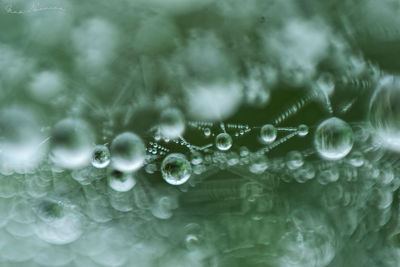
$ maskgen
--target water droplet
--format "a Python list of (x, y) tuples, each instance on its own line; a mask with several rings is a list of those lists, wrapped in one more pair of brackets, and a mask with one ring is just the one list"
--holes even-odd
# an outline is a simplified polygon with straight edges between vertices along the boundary
[(221, 133), (217, 135), (216, 140), (216, 146), (219, 150), (224, 151), (228, 150), (231, 148), (232, 144), (232, 139), (230, 135), (226, 133)]
[(35, 234), (41, 239), (49, 243), (61, 245), (70, 243), (79, 238), (83, 231), (83, 223), (82, 225), (83, 216), (73, 207), (58, 201), (48, 200), (43, 200), (36, 208), (36, 213), (39, 218), (35, 225)]
[(303, 166), (295, 171), (294, 175), (293, 175), (295, 180), (299, 183), (303, 183), (315, 177), (315, 170), (312, 164), (310, 163), (304, 163)]
[(107, 182), (108, 180), (108, 185), (114, 190), (118, 192), (126, 192), (130, 190), (135, 186), (136, 182), (136, 181), (133, 176), (132, 173), (124, 173), (117, 170), (112, 170), (108, 173)]
[(54, 128), (51, 141), (51, 158), (56, 165), (65, 168), (77, 168), (82, 167), (89, 163), (91, 158), (92, 153), (93, 135), (91, 130), (87, 123), (79, 119), (67, 118), (57, 123)]
[(97, 145), (99, 146), (96, 146), (93, 152), (92, 159), (92, 166), (96, 168), (104, 168), (108, 166), (110, 162), (110, 154), (109, 150), (106, 146), (102, 145)]
[(320, 171), (317, 179), (320, 184), (324, 185), (328, 183), (336, 182), (339, 179), (340, 175), (339, 169), (335, 167), (331, 167), (331, 168)]
[(111, 159), (113, 167), (118, 170), (122, 172), (130, 172), (135, 171), (142, 167), (144, 163), (146, 153), (146, 149), (143, 142), (140, 137), (133, 133), (129, 132), (126, 132), (119, 135), (112, 141), (111, 148)]
[(300, 168), (304, 163), (303, 159), (303, 155), (298, 151), (292, 151), (288, 153), (286, 159), (287, 159), (286, 164), (288, 168), (292, 170)]
[(204, 135), (207, 137), (209, 137), (211, 134), (211, 130), (209, 128), (205, 128), (203, 131)]
[(249, 155), (249, 151), (247, 147), (243, 146), (241, 147), (240, 148), (240, 152), (239, 152), (241, 157), (245, 157)]
[(161, 113), (159, 126), (160, 132), (161, 135), (165, 138), (171, 139), (175, 139), (179, 137), (184, 133), (185, 127), (185, 121), (184, 116), (181, 111), (175, 108), (170, 108), (165, 110)]
[(190, 178), (192, 171), (191, 165), (184, 155), (179, 153), (172, 153), (165, 157), (161, 165), (161, 170), (162, 176), (166, 182), (172, 185), (182, 185)]
[(298, 126), (297, 130), (298, 136), (302, 137), (307, 135), (309, 131), (309, 127), (307, 126), (308, 125), (302, 124)]
[(149, 174), (153, 174), (157, 171), (157, 167), (156, 164), (152, 163), (148, 164), (145, 167), (145, 171)]
[(369, 118), (371, 125), (375, 131), (375, 137), (381, 142), (383, 146), (391, 150), (400, 151), (400, 109), (398, 108), (400, 99), (400, 81), (399, 77), (387, 76), (380, 81), (370, 103), (369, 114)]
[(203, 157), (201, 153), (197, 151), (196, 151), (191, 154), (191, 163), (194, 165), (198, 165), (202, 163), (203, 161)]
[(361, 167), (364, 163), (364, 157), (362, 153), (358, 151), (354, 151), (356, 152), (352, 152), (349, 156), (348, 162), (353, 166), (356, 167)]
[(151, 210), (152, 214), (157, 218), (162, 219), (167, 219), (171, 218), (173, 214), (172, 210), (177, 208), (178, 206), (177, 200), (175, 197), (171, 196), (161, 196), (156, 200), (154, 205)]
[(335, 117), (333, 117), (323, 121), (318, 127), (315, 134), (314, 139), (314, 144), (316, 149), (321, 156), (327, 159), (332, 160), (336, 160), (340, 159), (344, 157), (351, 151), (353, 144), (353, 135), (351, 127), (344, 121)]
[(252, 159), (252, 164), (251, 164), (249, 169), (250, 171), (251, 172), (255, 174), (260, 174), (264, 172), (269, 166), (268, 165), (267, 157), (263, 155), (262, 155)]
[(0, 172), (4, 173), (16, 171), (20, 172), (24, 170), (31, 170), (38, 166), (38, 165), (45, 154), (45, 139), (41, 134), (39, 125), (33, 111), (18, 107), (13, 107), (11, 108), (6, 108), (0, 112)]
[(202, 230), (199, 224), (195, 223), (191, 223), (185, 226), (186, 237), (185, 235), (185, 244), (188, 250), (194, 250), (198, 249), (202, 242), (203, 236)]
[(276, 128), (272, 125), (271, 124), (267, 124), (263, 126), (262, 127), (260, 131), (260, 136), (263, 142), (269, 144), (267, 143), (271, 143), (275, 141), (277, 137), (277, 132)]

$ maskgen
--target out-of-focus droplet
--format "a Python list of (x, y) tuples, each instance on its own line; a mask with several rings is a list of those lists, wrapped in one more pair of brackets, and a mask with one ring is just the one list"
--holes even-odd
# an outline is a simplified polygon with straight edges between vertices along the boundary
[(87, 165), (90, 161), (93, 149), (93, 143), (94, 139), (92, 131), (88, 124), (82, 120), (78, 119), (68, 118), (57, 123), (54, 128), (51, 141), (51, 158), (55, 164), (63, 168), (78, 168)]
[(180, 185), (185, 183), (190, 177), (192, 172), (192, 168), (189, 162), (183, 154), (177, 153), (172, 153), (165, 157), (161, 165), (161, 171), (163, 179), (168, 183), (172, 185)]
[(145, 158), (146, 150), (145, 146), (141, 138), (135, 134), (130, 132), (126, 132), (119, 135), (112, 141), (111, 148), (111, 162), (113, 167), (118, 170), (122, 172), (132, 172), (137, 170), (143, 166)]
[(391, 150), (400, 151), (400, 110), (399, 106), (400, 96), (400, 77), (387, 76), (380, 81), (371, 100), (369, 110), (369, 120), (375, 132), (374, 135), (382, 144), (386, 148)]
[(346, 156), (351, 150), (353, 146), (353, 135), (351, 127), (344, 121), (335, 117), (333, 117), (323, 121), (318, 127), (315, 133), (314, 140), (314, 144), (317, 151), (322, 157), (331, 160), (338, 160)]
[(151, 210), (152, 214), (157, 218), (162, 219), (167, 219), (171, 218), (173, 214), (172, 210), (177, 208), (178, 204), (176, 198), (175, 198), (171, 196), (160, 196), (156, 201), (152, 209)]
[(35, 234), (41, 239), (49, 243), (61, 245), (70, 243), (79, 238), (83, 231), (83, 226), (82, 222), (83, 216), (73, 207), (58, 201), (48, 200), (44, 200), (37, 206), (36, 211), (39, 218), (35, 226)]
[(209, 137), (211, 134), (211, 130), (209, 128), (205, 128), (203, 131), (204, 135), (207, 137)]
[(260, 174), (264, 172), (269, 166), (268, 165), (268, 161), (266, 156), (262, 155), (263, 156), (258, 156), (252, 159), (251, 162), (250, 169), (249, 167), (250, 172), (254, 173), (255, 174)]
[(112, 189), (118, 192), (126, 192), (130, 190), (135, 186), (136, 182), (135, 178), (134, 178), (132, 173), (124, 173), (117, 170), (111, 170), (109, 173), (107, 178), (108, 184)]
[(292, 151), (288, 153), (286, 159), (286, 164), (288, 168), (292, 170), (300, 168), (304, 163), (303, 159), (303, 155), (298, 151)]
[(330, 183), (336, 182), (339, 178), (340, 177), (340, 173), (337, 167), (331, 167), (331, 168), (320, 171), (317, 179), (320, 184), (324, 185)]
[(45, 102), (50, 100), (59, 94), (64, 90), (64, 82), (61, 76), (58, 72), (52, 71), (42, 71), (34, 76), (30, 84), (29, 83), (29, 88), (30, 92), (35, 99), (41, 102)]
[(356, 167), (361, 167), (364, 163), (364, 156), (361, 152), (357, 151), (353, 151), (349, 156), (348, 162), (353, 166)]
[(160, 133), (164, 138), (173, 139), (180, 138), (178, 137), (182, 136), (185, 130), (185, 120), (184, 116), (180, 110), (175, 108), (170, 108), (165, 110), (161, 113), (159, 125)]
[(271, 143), (275, 141), (277, 136), (277, 132), (276, 128), (272, 125), (271, 124), (267, 124), (263, 126), (262, 127), (260, 131), (260, 136), (263, 142), (269, 144), (267, 143)]
[(203, 162), (203, 158), (202, 154), (198, 151), (196, 151), (191, 154), (191, 163), (194, 165), (198, 165), (202, 163)]
[(35, 168), (40, 162), (44, 155), (47, 140), (42, 136), (38, 122), (34, 112), (23, 108), (14, 107), (10, 108), (7, 108), (0, 111), (0, 172), (4, 174), (15, 171), (20, 172), (28, 171)]
[(216, 140), (216, 146), (219, 150), (224, 151), (228, 150), (231, 148), (232, 144), (232, 139), (230, 135), (226, 133), (221, 133), (217, 135)]
[(104, 168), (108, 166), (110, 162), (110, 153), (109, 149), (105, 146), (104, 145), (100, 145), (95, 147), (93, 152), (92, 159), (92, 166), (96, 168)]

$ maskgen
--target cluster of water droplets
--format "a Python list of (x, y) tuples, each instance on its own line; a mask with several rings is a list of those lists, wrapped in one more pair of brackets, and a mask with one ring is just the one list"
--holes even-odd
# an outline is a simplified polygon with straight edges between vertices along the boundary
[[(0, 80), (0, 266), (123, 266), (159, 267), (182, 266), (316, 266), (397, 266), (399, 261), (400, 235), (399, 209), (400, 165), (399, 160), (400, 140), (399, 77), (368, 59), (368, 51), (353, 51), (364, 43), (356, 43), (351, 36), (359, 30), (348, 25), (347, 19), (358, 14), (334, 3), (317, 3), (305, 11), (342, 10), (332, 28), (319, 16), (312, 20), (305, 19), (296, 5), (290, 2), (234, 1), (166, 1), (151, 0), (101, 4), (103, 11), (96, 17), (74, 19), (73, 13), (31, 15), (15, 25), (24, 36), (27, 30), (35, 30), (29, 41), (20, 41), (15, 47), (0, 43), (0, 64), (4, 78)], [(397, 40), (395, 29), (371, 38), (381, 46), (380, 38)], [(359, 11), (374, 16), (372, 0)], [(107, 16), (110, 9), (121, 15), (121, 22)], [(78, 14), (83, 14), (81, 7), (65, 4)], [(122, 9), (145, 12), (133, 17)], [(0, 26), (12, 39), (19, 34)], [(36, 55), (22, 55), (29, 46)], [(209, 12), (206, 25), (202, 16), (205, 9)], [(60, 33), (42, 38), (45, 32)], [(125, 40), (123, 36), (133, 36), (133, 42)], [(209, 26), (217, 23), (219, 31)], [(55, 57), (64, 63), (54, 64)], [(82, 9), (95, 7), (87, 3)]]

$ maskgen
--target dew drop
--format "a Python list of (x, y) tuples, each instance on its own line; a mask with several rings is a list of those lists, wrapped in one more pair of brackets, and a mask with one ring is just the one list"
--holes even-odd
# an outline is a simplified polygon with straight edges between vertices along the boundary
[(294, 170), (300, 168), (304, 163), (303, 159), (303, 155), (298, 151), (292, 151), (288, 153), (286, 159), (287, 159), (286, 164), (289, 169)]
[(51, 158), (56, 165), (65, 168), (77, 168), (82, 167), (89, 163), (92, 155), (93, 134), (88, 124), (79, 119), (66, 118), (55, 125), (52, 136), (51, 151)]
[(400, 110), (398, 104), (400, 100), (400, 81), (399, 77), (388, 76), (381, 80), (370, 102), (369, 115), (369, 120), (375, 132), (375, 137), (381, 142), (383, 146), (391, 150), (400, 151)]
[(119, 135), (112, 141), (111, 148), (111, 158), (112, 166), (117, 170), (124, 172), (130, 172), (135, 171), (142, 167), (144, 163), (146, 153), (146, 149), (143, 142), (140, 137), (133, 133), (129, 132), (126, 132)]
[(160, 132), (161, 135), (165, 138), (171, 139), (175, 139), (179, 137), (184, 133), (185, 129), (185, 121), (184, 116), (181, 111), (175, 108), (170, 108), (165, 110), (161, 113), (159, 126)]
[(267, 143), (271, 143), (275, 141), (277, 136), (277, 132), (276, 128), (272, 125), (271, 124), (267, 124), (263, 126), (262, 127), (260, 131), (260, 136), (263, 142), (269, 144)]
[(93, 152), (92, 159), (92, 166), (96, 168), (104, 168), (108, 166), (110, 162), (110, 154), (109, 150), (106, 146), (102, 145), (97, 145), (99, 146), (96, 146)]
[(316, 149), (321, 156), (329, 160), (338, 160), (344, 157), (351, 151), (353, 144), (353, 135), (351, 127), (344, 121), (335, 117), (333, 117), (323, 121), (318, 127), (315, 134), (314, 139), (314, 144)]
[(232, 139), (230, 135), (226, 133), (221, 133), (217, 135), (216, 140), (216, 146), (219, 150), (224, 151), (226, 151), (230, 149), (232, 145)]
[(306, 125), (304, 124), (302, 124), (298, 126), (297, 131), (298, 136), (303, 137), (307, 135), (309, 131), (309, 127)]
[(126, 192), (130, 190), (135, 186), (136, 182), (136, 181), (133, 176), (132, 173), (124, 173), (117, 170), (112, 170), (108, 173), (107, 182), (108, 180), (108, 185), (114, 190), (118, 192)]
[(172, 185), (181, 185), (185, 183), (190, 177), (192, 172), (192, 168), (189, 162), (183, 154), (179, 153), (172, 153), (165, 157), (161, 165), (161, 171), (163, 179), (168, 183)]

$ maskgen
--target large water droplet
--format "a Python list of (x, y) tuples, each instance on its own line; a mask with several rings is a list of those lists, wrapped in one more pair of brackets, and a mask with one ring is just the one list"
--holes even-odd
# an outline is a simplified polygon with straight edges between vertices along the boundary
[(93, 140), (93, 134), (88, 124), (80, 119), (67, 118), (57, 123), (54, 128), (52, 137), (51, 150), (51, 158), (56, 165), (65, 168), (77, 168), (82, 167), (89, 163), (92, 154)]
[(126, 192), (130, 190), (135, 186), (136, 182), (136, 181), (133, 176), (132, 173), (124, 173), (117, 170), (111, 170), (108, 175), (108, 185), (114, 190), (118, 192)]
[(314, 144), (316, 149), (321, 156), (327, 159), (332, 160), (336, 160), (340, 159), (344, 157), (351, 151), (353, 144), (353, 135), (351, 127), (344, 121), (335, 117), (333, 117), (323, 121), (318, 127), (315, 133), (314, 140)]
[(231, 148), (232, 144), (232, 139), (230, 135), (226, 133), (221, 133), (217, 135), (216, 140), (216, 146), (219, 150), (224, 151), (228, 150)]
[(375, 131), (375, 137), (381, 142), (383, 146), (391, 150), (400, 151), (400, 107), (399, 103), (400, 99), (400, 81), (399, 77), (394, 77), (390, 76), (382, 79), (379, 84), (370, 102), (369, 119), (372, 127)]
[(271, 143), (275, 141), (277, 136), (277, 132), (276, 128), (272, 125), (271, 124), (267, 124), (263, 126), (262, 127), (260, 131), (260, 136), (263, 142), (269, 144), (267, 143)]
[(39, 218), (35, 226), (35, 234), (41, 239), (52, 244), (67, 244), (72, 242), (79, 238), (83, 231), (82, 222), (83, 217), (74, 207), (58, 201), (48, 200), (44, 200), (37, 206), (36, 211)]
[(3, 174), (8, 171), (21, 171), (33, 169), (39, 164), (44, 154), (45, 140), (42, 135), (36, 118), (31, 110), (14, 107), (5, 109), (0, 112), (0, 170)]
[(113, 167), (118, 170), (122, 172), (131, 172), (139, 169), (144, 164), (146, 150), (143, 142), (140, 137), (133, 133), (129, 132), (126, 132), (119, 135), (112, 141), (111, 148), (111, 159)]
[(172, 153), (165, 157), (163, 161), (161, 166), (161, 170), (162, 176), (166, 182), (172, 185), (180, 185), (186, 182), (190, 178), (192, 171), (191, 165), (184, 155), (179, 153)]
[(177, 109), (173, 108), (170, 108), (165, 110), (161, 113), (159, 127), (161, 135), (165, 138), (171, 139), (175, 139), (179, 137), (184, 133), (185, 127), (185, 120), (183, 115), (181, 111)]

